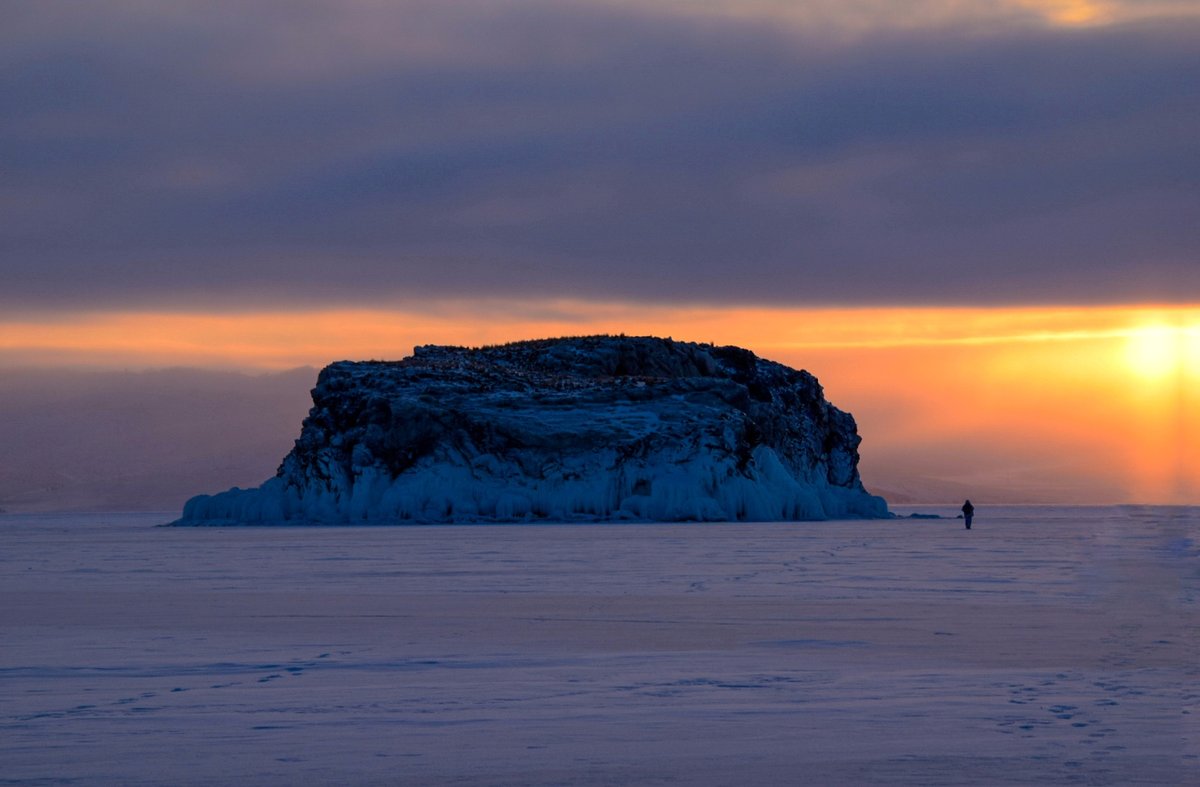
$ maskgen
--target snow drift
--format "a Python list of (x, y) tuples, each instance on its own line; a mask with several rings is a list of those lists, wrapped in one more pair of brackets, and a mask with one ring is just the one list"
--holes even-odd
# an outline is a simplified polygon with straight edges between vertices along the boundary
[(864, 490), (857, 470), (859, 438), (853, 417), (826, 402), (817, 378), (740, 349), (654, 338), (604, 336), (530, 341), (479, 349), (425, 345), (400, 362), (337, 362), (321, 371), (301, 434), (275, 476), (259, 487), (191, 498), (176, 525), (324, 523), (331, 524), (543, 521), (766, 521), (888, 516), (886, 502)]

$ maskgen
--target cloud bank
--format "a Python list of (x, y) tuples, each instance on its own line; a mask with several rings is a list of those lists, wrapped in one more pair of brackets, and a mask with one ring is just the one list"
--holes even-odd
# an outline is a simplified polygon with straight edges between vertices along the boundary
[(4, 3), (0, 37), (0, 162), (0, 256), (4, 277), (0, 307), (10, 311), (153, 308), (212, 309), (390, 303), (401, 299), (497, 297), (784, 305), (1192, 302), (1200, 299), (1200, 16), (1171, 3), (919, 3), (902, 21), (888, 17), (888, 3), (704, 4), (703, 14), (687, 3), (398, 2), (297, 3), (252, 0), (239, 2)]

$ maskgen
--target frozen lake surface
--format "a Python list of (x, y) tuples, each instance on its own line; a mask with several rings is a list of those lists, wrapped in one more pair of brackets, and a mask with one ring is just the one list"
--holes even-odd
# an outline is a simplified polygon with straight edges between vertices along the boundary
[(174, 515), (0, 515), (0, 784), (729, 784), (1195, 784), (1200, 783), (1200, 509), (983, 507), (971, 532), (953, 519), (776, 524), (230, 529), (152, 529)]

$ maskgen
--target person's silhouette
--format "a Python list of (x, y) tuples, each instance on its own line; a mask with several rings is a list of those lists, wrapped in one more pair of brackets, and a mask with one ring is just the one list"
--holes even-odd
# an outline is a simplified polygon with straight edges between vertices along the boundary
[(975, 508), (968, 498), (964, 503), (961, 509), (963, 513), (966, 529), (971, 529), (972, 520)]

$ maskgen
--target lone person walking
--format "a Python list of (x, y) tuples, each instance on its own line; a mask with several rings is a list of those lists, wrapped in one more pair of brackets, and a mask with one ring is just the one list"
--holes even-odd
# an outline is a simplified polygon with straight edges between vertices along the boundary
[(961, 509), (962, 510), (966, 529), (971, 529), (971, 527), (974, 511), (974, 507), (968, 498), (964, 503)]

